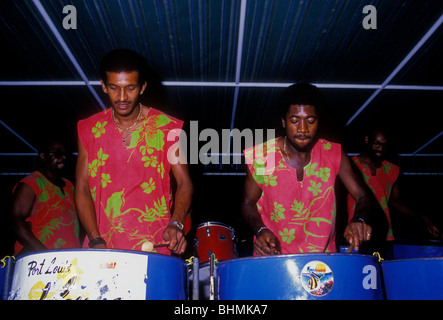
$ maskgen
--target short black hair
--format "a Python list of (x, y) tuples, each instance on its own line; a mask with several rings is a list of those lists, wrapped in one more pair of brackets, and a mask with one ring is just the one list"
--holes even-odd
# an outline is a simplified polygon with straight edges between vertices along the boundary
[(279, 114), (283, 119), (285, 118), (289, 108), (292, 105), (311, 105), (315, 107), (317, 114), (320, 114), (320, 111), (324, 104), (325, 100), (323, 95), (321, 91), (315, 86), (309, 83), (304, 82), (300, 82), (292, 85), (286, 88), (281, 94), (278, 100), (277, 105)]
[(145, 60), (141, 55), (134, 51), (127, 49), (115, 49), (105, 54), (101, 60), (99, 70), (100, 75), (100, 79), (105, 83), (107, 82), (107, 72), (131, 72), (138, 71), (139, 75), (139, 79), (138, 80), (139, 84), (143, 84), (147, 80), (149, 68)]

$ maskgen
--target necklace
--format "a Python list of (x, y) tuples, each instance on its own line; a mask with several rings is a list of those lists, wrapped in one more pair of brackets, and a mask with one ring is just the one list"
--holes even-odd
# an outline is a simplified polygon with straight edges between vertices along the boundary
[(286, 149), (287, 140), (287, 136), (285, 136), (284, 143), (284, 152), (288, 161), (289, 166), (293, 167), (292, 166), (292, 164)]
[[(126, 145), (126, 140), (131, 133), (132, 133), (132, 129), (135, 127), (139, 120), (142, 112), (142, 104), (140, 103), (139, 113), (135, 122), (130, 126), (126, 128), (121, 127), (117, 122), (118, 121), (115, 117), (115, 112), (113, 107), (112, 110), (112, 117), (113, 121), (119, 130), (120, 134), (121, 133), (123, 145)], [(122, 133), (126, 131), (129, 131), (125, 134)]]
[[(284, 143), (284, 147), (283, 149), (285, 154), (288, 161), (289, 166), (295, 168), (292, 165), (292, 164), (286, 149), (287, 140), (287, 136), (285, 136)], [(303, 187), (303, 180), (298, 180), (298, 179), (297, 177), (297, 182), (299, 182), (301, 186), (302, 189)]]

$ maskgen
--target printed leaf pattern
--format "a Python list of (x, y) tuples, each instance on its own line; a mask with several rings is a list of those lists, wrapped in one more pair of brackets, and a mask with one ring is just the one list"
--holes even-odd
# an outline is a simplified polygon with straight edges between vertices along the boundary
[(88, 175), (92, 177), (93, 177), (97, 176), (98, 168), (105, 165), (105, 161), (108, 159), (109, 155), (104, 153), (102, 148), (100, 148), (97, 153), (97, 159), (95, 159), (90, 163), (88, 165)]
[(105, 126), (106, 126), (108, 122), (106, 121), (105, 121), (102, 123), (101, 123), (98, 121), (94, 127), (92, 129), (92, 133), (94, 134), (94, 138), (98, 138), (102, 136), (101, 135), (105, 133)]
[(74, 189), (72, 185), (69, 185), (67, 179), (64, 192), (58, 187), (49, 182), (40, 172), (36, 171), (22, 180), (32, 187), (37, 196), (31, 215), (27, 220), (32, 227), (32, 231), (41, 242), (50, 249), (57, 249), (66, 247), (71, 248), (75, 248), (79, 247), (79, 232), (80, 228), (74, 204), (73, 193)]
[[(167, 141), (168, 131), (179, 129), (181, 125), (174, 119), (152, 108), (141, 125), (131, 133), (129, 143), (125, 150), (109, 145), (111, 134), (115, 137), (115, 130), (118, 130), (113, 124), (107, 111), (97, 115), (93, 120), (85, 120), (85, 130), (90, 135), (86, 143), (89, 156), (88, 171), (91, 195), (94, 200), (96, 211), (101, 219), (104, 230), (100, 230), (102, 236), (107, 242), (110, 247), (116, 246), (121, 247), (127, 246), (127, 249), (139, 250), (144, 241), (161, 241), (161, 235), (170, 216), (169, 207), (171, 205), (170, 192), (164, 179), (168, 179), (170, 167), (163, 156), (171, 142)], [(132, 179), (137, 180), (135, 186)]]
[[(304, 178), (302, 182), (297, 182), (296, 172), (283, 160), (282, 151), (278, 148), (277, 138), (270, 141), (275, 158), (275, 166), (263, 175), (258, 175), (257, 171), (264, 168), (265, 164), (260, 155), (266, 148), (266, 142), (256, 154), (253, 148), (245, 151), (245, 157), (253, 177), (264, 191), (256, 207), (269, 224), (272, 231), (279, 237), (282, 244), (291, 246), (291, 251), (303, 253), (310, 252), (324, 252), (335, 214), (334, 191), (335, 174), (329, 164), (322, 159), (319, 163), (313, 155), (311, 161), (304, 168)], [(341, 151), (330, 142), (320, 139), (315, 152), (325, 154), (329, 153), (337, 157), (341, 156)], [(280, 188), (280, 179), (286, 179), (285, 186)], [(272, 198), (267, 198), (265, 193), (273, 194)], [(286, 199), (290, 193), (294, 195), (291, 199)], [(297, 194), (304, 195), (299, 198)], [(328, 155), (323, 159), (329, 159)], [(295, 190), (300, 190), (298, 194)]]
[[(358, 157), (352, 157), (352, 161), (356, 164), (359, 169), (366, 184), (372, 192), (377, 200), (381, 208), (384, 212), (388, 221), (389, 226), (386, 238), (386, 240), (394, 240), (392, 227), (390, 217), (389, 207), (388, 205), (393, 185), (397, 179), (399, 174), (399, 168), (395, 165), (385, 160), (382, 163), (380, 168), (377, 168), (375, 176), (372, 176), (369, 168), (364, 167), (359, 161)], [(348, 199), (349, 216), (352, 217), (355, 207), (355, 202), (350, 196)]]

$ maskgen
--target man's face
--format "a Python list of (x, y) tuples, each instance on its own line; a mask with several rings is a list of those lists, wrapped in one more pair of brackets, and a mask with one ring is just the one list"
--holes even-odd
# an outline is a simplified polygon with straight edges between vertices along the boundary
[(371, 159), (376, 162), (380, 162), (384, 160), (386, 152), (387, 144), (388, 141), (385, 135), (381, 132), (375, 132), (375, 134), (371, 137), (367, 136), (365, 139), (368, 148), (368, 152)]
[(46, 154), (42, 153), (43, 154), (40, 154), (41, 159), (43, 160), (47, 169), (51, 171), (54, 170), (61, 170), (65, 166), (66, 154), (66, 150), (63, 144), (59, 143), (52, 143), (48, 148), (48, 150)]
[(138, 81), (139, 74), (136, 70), (132, 72), (122, 72), (118, 73), (114, 72), (107, 72), (107, 83), (101, 82), (103, 90), (109, 97), (115, 112), (120, 116), (127, 116), (131, 114), (138, 102), (138, 98), (144, 91), (146, 87), (146, 82), (141, 86)]
[(288, 142), (292, 144), (296, 150), (303, 152), (309, 151), (312, 147), (318, 130), (318, 115), (314, 106), (310, 105), (291, 105), (286, 115), (286, 119), (282, 119), (282, 125), (286, 130), (286, 134), (288, 138)]

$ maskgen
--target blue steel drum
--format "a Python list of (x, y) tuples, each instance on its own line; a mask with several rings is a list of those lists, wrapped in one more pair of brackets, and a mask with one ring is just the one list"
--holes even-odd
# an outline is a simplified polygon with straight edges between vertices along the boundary
[(383, 275), (386, 299), (391, 300), (443, 300), (443, 258), (415, 258), (413, 259), (387, 260), (381, 262), (381, 266)]
[(7, 256), (0, 260), (0, 300), (6, 300), (8, 296), (14, 264), (14, 257)]
[(333, 253), (321, 254), (312, 253), (308, 254), (299, 254), (244, 258), (229, 260), (217, 264), (217, 274), (218, 296), (220, 300), (333, 300), (339, 299), (370, 300), (379, 300), (384, 299), (377, 258), (371, 256), (355, 254)]
[(417, 241), (405, 240), (397, 240), (392, 243), (392, 259), (398, 259), (430, 257), (443, 257), (443, 242), (439, 240), (421, 240)]
[(83, 249), (81, 250), (59, 250), (42, 252), (25, 255), (16, 259), (12, 283), (8, 299), (13, 300), (151, 300), (183, 300), (187, 298), (187, 270), (185, 262), (177, 258), (160, 254), (131, 251), (100, 249)]

